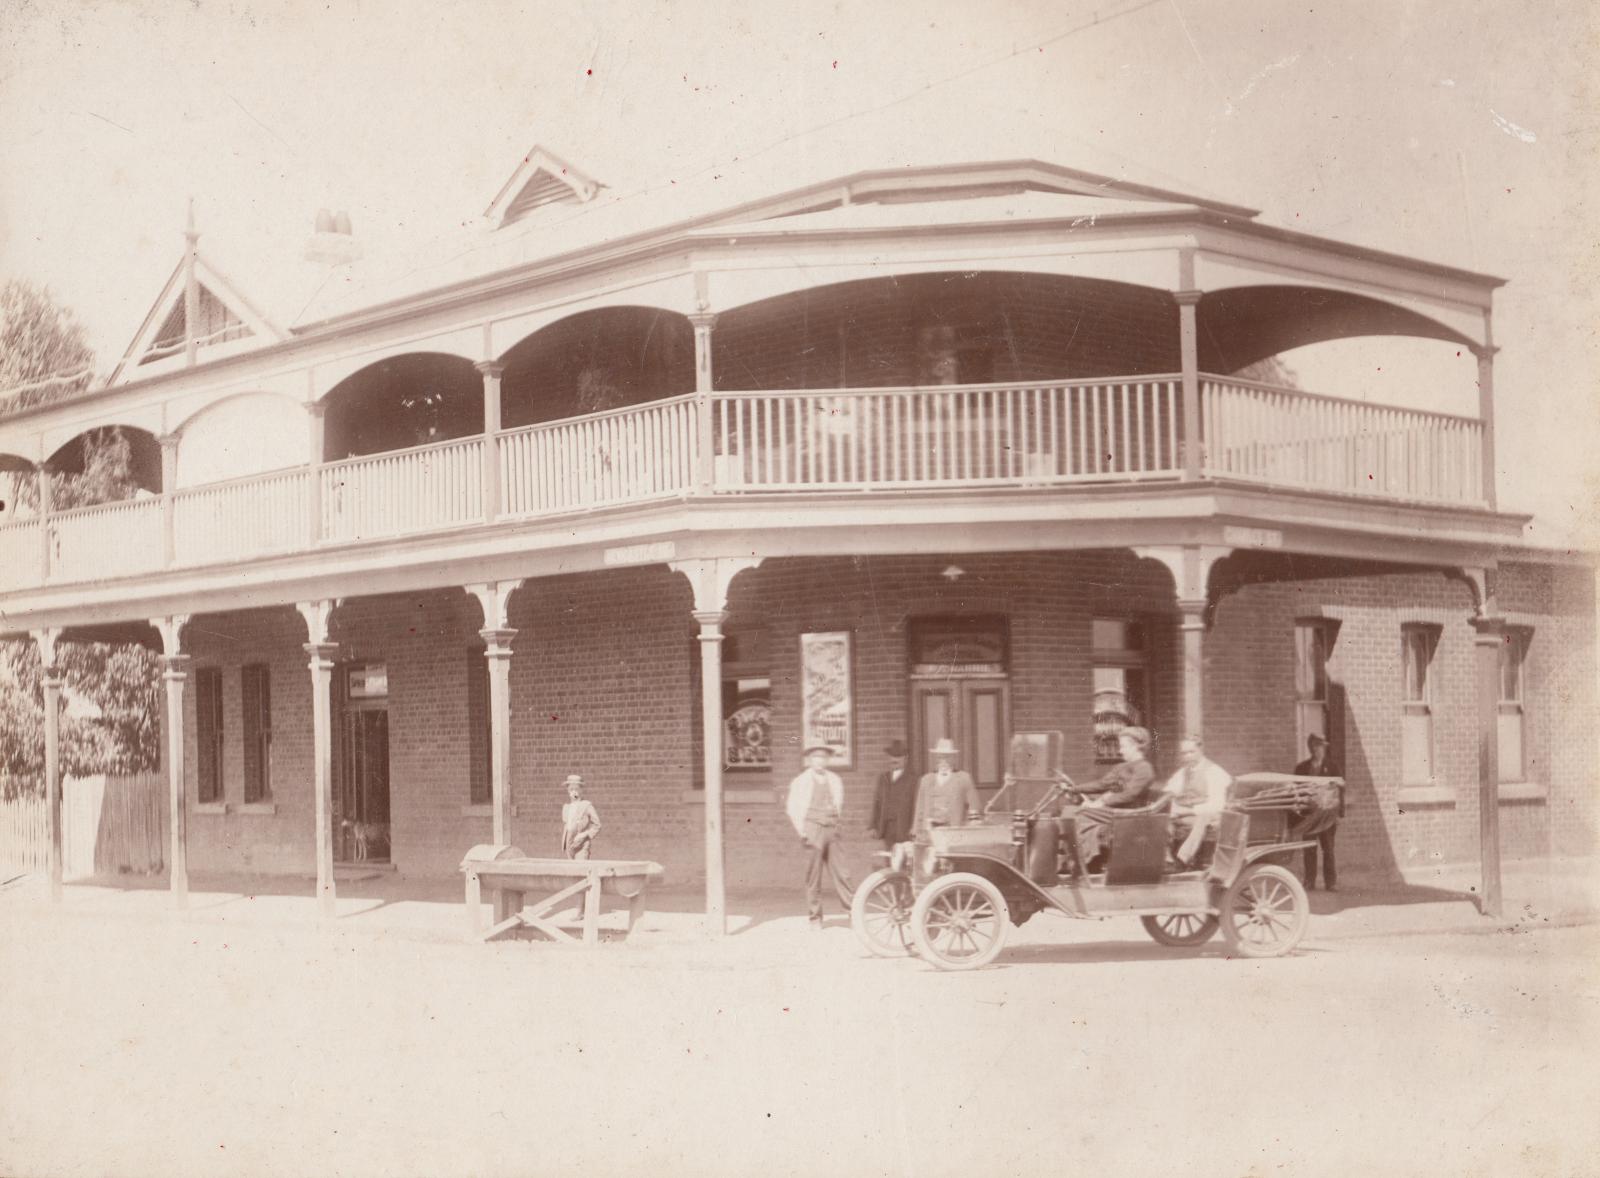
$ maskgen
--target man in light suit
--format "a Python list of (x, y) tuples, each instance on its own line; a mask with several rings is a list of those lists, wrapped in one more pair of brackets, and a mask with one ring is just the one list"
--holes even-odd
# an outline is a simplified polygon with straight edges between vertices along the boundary
[(843, 806), (843, 785), (841, 779), (826, 766), (835, 753), (830, 745), (813, 745), (804, 750), (806, 768), (789, 783), (785, 812), (808, 852), (805, 882), (809, 923), (814, 930), (822, 927), (821, 885), (824, 869), (828, 872), (841, 905), (848, 916), (855, 887), (836, 857)]

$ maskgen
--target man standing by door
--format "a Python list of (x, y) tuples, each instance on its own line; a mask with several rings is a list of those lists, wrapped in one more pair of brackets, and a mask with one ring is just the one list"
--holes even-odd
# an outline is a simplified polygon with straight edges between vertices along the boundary
[(912, 823), (916, 797), (916, 786), (907, 769), (908, 748), (902, 740), (896, 739), (884, 750), (889, 759), (889, 768), (878, 777), (869, 827), (870, 833), (881, 840), (887, 850), (912, 838)]
[(790, 782), (786, 803), (786, 812), (808, 853), (805, 882), (809, 923), (814, 930), (822, 927), (821, 887), (824, 870), (828, 872), (842, 908), (848, 915), (855, 887), (836, 858), (843, 805), (843, 787), (841, 779), (826, 766), (834, 754), (832, 746), (814, 745), (804, 749), (806, 768)]
[[(1314, 888), (1317, 875), (1320, 847), (1322, 874), (1325, 891), (1337, 892), (1337, 873), (1334, 850), (1338, 819), (1336, 814), (1329, 814), (1325, 826), (1314, 835), (1317, 845), (1306, 848), (1304, 855), (1305, 886), (1308, 890)], [(1318, 733), (1312, 733), (1308, 738), (1308, 757), (1296, 764), (1295, 775), (1334, 778), (1342, 776), (1340, 770), (1328, 753), (1329, 740)]]
[(934, 826), (960, 826), (977, 819), (981, 812), (982, 804), (972, 777), (966, 771), (954, 769), (959, 750), (948, 737), (943, 737), (928, 751), (935, 768), (920, 779), (913, 829), (919, 834)]

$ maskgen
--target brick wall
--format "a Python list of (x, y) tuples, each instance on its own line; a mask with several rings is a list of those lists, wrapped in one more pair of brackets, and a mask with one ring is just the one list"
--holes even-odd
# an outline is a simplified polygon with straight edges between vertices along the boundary
[[(867, 867), (865, 824), (884, 744), (908, 734), (908, 622), (921, 614), (982, 613), (1009, 617), (1011, 728), (1063, 730), (1070, 774), (1092, 778), (1089, 623), (1097, 615), (1145, 619), (1150, 650), (1150, 708), (1158, 772), (1171, 771), (1182, 706), (1181, 662), (1169, 574), (1125, 551), (770, 561), (733, 582), (729, 629), (765, 626), (772, 687), (774, 770), (725, 774), (729, 885), (798, 881), (803, 859), (776, 800), (799, 765), (799, 635), (841, 629), (854, 635), (855, 763), (843, 772), (852, 867)], [(1372, 571), (1353, 577), (1235, 557), (1206, 642), (1206, 736), (1210, 752), (1232, 770), (1291, 768), (1295, 762), (1293, 627), (1297, 617), (1335, 618), (1340, 627), (1328, 670), (1341, 691), (1335, 721), (1351, 795), (1340, 839), (1342, 865), (1353, 874), (1476, 855), (1476, 738), (1470, 591), (1439, 573)], [(601, 855), (658, 859), (681, 882), (703, 871), (703, 810), (697, 790), (698, 710), (693, 683), (698, 655), (688, 582), (660, 566), (532, 581), (511, 598), (510, 622), (518, 631), (511, 665), (513, 841), (532, 854), (557, 853), (563, 776), (580, 771), (602, 816)], [(481, 624), (476, 603), (459, 589), (352, 601), (335, 611), (332, 628), (343, 659), (387, 662), (394, 862), (408, 874), (452, 874), (465, 848), (491, 838), (488, 812), (470, 808), (467, 656)], [(310, 872), (313, 867), (310, 694), (302, 621), (289, 609), (197, 616), (185, 635), (198, 663), (222, 666), (227, 728), (225, 790), (232, 812), (190, 817), (191, 865)], [(1514, 622), (1534, 627), (1528, 667), (1528, 756), (1550, 797), (1501, 804), (1506, 854), (1579, 853), (1594, 848), (1593, 584), (1579, 575), (1519, 565), (1506, 570), (1500, 600)], [(1435, 660), (1436, 771), (1448, 801), (1406, 805), (1399, 794), (1400, 624), (1432, 621), (1442, 628)], [(243, 814), (238, 667), (261, 660), (272, 666), (274, 813)], [(193, 688), (186, 702), (190, 796), (194, 797)], [(953, 562), (966, 572), (955, 582), (940, 575)]]

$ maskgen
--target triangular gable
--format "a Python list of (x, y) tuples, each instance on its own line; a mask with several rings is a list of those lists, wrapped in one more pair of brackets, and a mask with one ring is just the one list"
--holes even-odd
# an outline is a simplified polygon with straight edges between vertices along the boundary
[(561, 203), (581, 204), (593, 199), (603, 185), (537, 145), (528, 153), (485, 211), (484, 217), (492, 228), (500, 228), (518, 221), (539, 207)]
[[(199, 287), (197, 318), (194, 332), (200, 352), (221, 344), (253, 337), (264, 343), (284, 338), (284, 334), (235, 289), (231, 282), (197, 253), (195, 265), (196, 282)], [(146, 315), (133, 340), (109, 378), (110, 385), (134, 375), (139, 367), (184, 354), (188, 334), (184, 262), (180, 260)]]

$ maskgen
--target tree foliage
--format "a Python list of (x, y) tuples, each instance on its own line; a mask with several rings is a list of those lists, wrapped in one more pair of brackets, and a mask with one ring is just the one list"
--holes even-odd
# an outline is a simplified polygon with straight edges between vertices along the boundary
[[(83, 327), (69, 311), (56, 303), (49, 291), (17, 278), (0, 285), (0, 415), (75, 395), (89, 385), (94, 357)], [(71, 379), (46, 383), (39, 383), (55, 375)]]
[[(61, 745), (63, 771), (72, 775), (129, 773), (157, 768), (160, 756), (160, 686), (158, 657), (142, 646), (59, 642), (56, 655), (64, 681)], [(0, 287), (0, 414), (69, 397), (86, 386), (94, 359), (81, 325), (44, 290), (12, 279)], [(42, 669), (36, 643), (25, 639), (0, 642), (0, 773), (9, 789), (35, 787), (42, 779), (44, 735)], [(129, 498), (137, 490), (131, 445), (120, 429), (95, 430), (84, 436), (80, 472), (51, 474), (52, 502), (59, 509)], [(27, 506), (38, 506), (37, 476), (28, 472), (14, 479), (17, 498)], [(82, 378), (30, 388), (7, 397), (6, 389), (79, 369)]]

